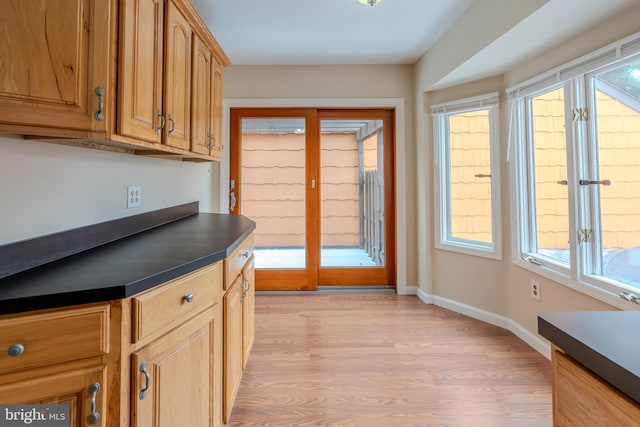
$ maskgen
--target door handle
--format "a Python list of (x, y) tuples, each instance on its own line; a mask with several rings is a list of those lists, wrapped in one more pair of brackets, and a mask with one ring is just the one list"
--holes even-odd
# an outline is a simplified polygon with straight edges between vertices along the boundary
[(229, 211), (232, 212), (235, 210), (236, 202), (237, 202), (235, 192), (234, 193), (235, 185), (235, 180), (231, 180), (230, 183), (230, 187), (229, 200), (230, 198), (229, 205)]

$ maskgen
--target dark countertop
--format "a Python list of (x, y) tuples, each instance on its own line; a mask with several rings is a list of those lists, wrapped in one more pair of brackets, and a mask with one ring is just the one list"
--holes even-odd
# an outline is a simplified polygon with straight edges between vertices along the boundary
[(629, 397), (640, 405), (640, 311), (597, 311), (595, 312), (564, 312), (542, 313), (538, 316), (538, 332), (578, 362)]
[(199, 213), (101, 246), (0, 279), (0, 314), (4, 314), (125, 298), (188, 273), (225, 258), (255, 229), (255, 223), (246, 217), (234, 215)]

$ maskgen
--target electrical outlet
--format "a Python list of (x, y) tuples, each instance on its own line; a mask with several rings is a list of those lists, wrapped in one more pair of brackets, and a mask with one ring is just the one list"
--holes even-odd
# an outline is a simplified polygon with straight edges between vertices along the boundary
[(532, 298), (538, 301), (542, 300), (541, 299), (541, 287), (539, 282), (532, 279), (531, 281), (530, 279), (530, 294)]
[(131, 185), (127, 187), (127, 208), (141, 207), (141, 186), (131, 186)]

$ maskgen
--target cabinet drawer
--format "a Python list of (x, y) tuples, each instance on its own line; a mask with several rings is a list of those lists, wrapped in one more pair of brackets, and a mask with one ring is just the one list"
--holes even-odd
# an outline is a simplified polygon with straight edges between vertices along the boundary
[(253, 255), (254, 246), (253, 245), (253, 234), (251, 234), (234, 250), (230, 256), (225, 259), (225, 277), (224, 290), (228, 289), (235, 279), (240, 273), (244, 266)]
[(132, 342), (135, 343), (144, 339), (164, 333), (171, 328), (183, 323), (206, 307), (212, 306), (220, 297), (222, 289), (222, 262), (213, 265), (202, 269), (135, 296), (132, 299), (133, 322), (132, 327)]
[[(3, 318), (0, 322), (0, 373), (23, 370), (55, 363), (65, 362), (108, 353), (109, 304), (102, 304), (54, 311), (38, 314), (32, 314)], [(21, 345), (22, 353), (13, 357), (9, 355), (11, 349), (18, 352)]]

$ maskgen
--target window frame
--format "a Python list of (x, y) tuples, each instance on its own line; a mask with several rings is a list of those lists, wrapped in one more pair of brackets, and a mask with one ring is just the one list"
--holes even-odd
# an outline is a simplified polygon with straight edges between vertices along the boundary
[[(434, 203), (435, 229), (435, 247), (439, 249), (498, 260), (502, 260), (502, 242), (500, 156), (499, 99), (499, 94), (496, 92), (488, 94), (432, 105), (433, 128), (434, 134), (434, 190), (436, 194)], [(486, 242), (457, 238), (453, 237), (451, 228), (450, 177), (450, 137), (449, 118), (453, 115), (481, 110), (488, 110), (489, 120), (489, 141), (491, 185), (491, 242)]]
[[(599, 202), (599, 189), (594, 186), (577, 186), (580, 177), (597, 177), (597, 124), (594, 116), (596, 99), (594, 77), (631, 59), (640, 58), (640, 32), (628, 37), (508, 89), (510, 119), (508, 153), (509, 170), (511, 178), (512, 238), (512, 261), (515, 265), (560, 283), (602, 301), (623, 309), (637, 309), (640, 301), (630, 302), (622, 297), (621, 292), (631, 292), (640, 296), (640, 287), (634, 287), (597, 273), (598, 261), (594, 258), (601, 245), (596, 236), (594, 242), (578, 243), (578, 228), (592, 229), (595, 237), (600, 219), (595, 217)], [(526, 100), (564, 86), (565, 94), (565, 117), (568, 191), (569, 195), (570, 264), (568, 268), (529, 250), (532, 234), (536, 231), (531, 222), (535, 200), (531, 200), (529, 186), (533, 176), (530, 170), (532, 149), (530, 123), (526, 104)], [(576, 108), (586, 108), (589, 116), (588, 121), (573, 120)]]

